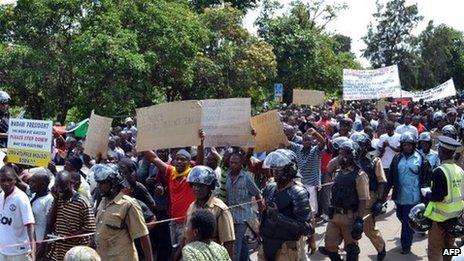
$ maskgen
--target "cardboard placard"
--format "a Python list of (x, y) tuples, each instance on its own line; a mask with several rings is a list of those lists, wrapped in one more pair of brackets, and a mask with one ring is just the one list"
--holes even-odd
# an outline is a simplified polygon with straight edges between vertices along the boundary
[(232, 98), (230, 99), (216, 99), (202, 100), (202, 128), (206, 135), (204, 143), (204, 147), (229, 146), (252, 146), (254, 143), (251, 133), (250, 119), (251, 115), (251, 98)]
[(33, 120), (23, 119), (18, 119), (10, 118), (9, 121), (7, 158), (8, 162), (33, 166), (38, 166), (47, 167), (51, 159), (52, 129), (53, 124), (52, 121)]
[(294, 89), (293, 92), (293, 104), (300, 105), (307, 105), (316, 106), (324, 103), (325, 101), (325, 94), (323, 91), (313, 90), (308, 90)]
[(255, 129), (257, 133), (255, 142), (255, 152), (260, 152), (273, 150), (279, 147), (280, 144), (288, 145), (288, 140), (284, 133), (283, 128), (278, 112), (274, 110), (261, 114), (260, 114), (251, 118), (251, 126)]
[(199, 131), (201, 127), (201, 121), (202, 109), (199, 101), (180, 101), (140, 108), (136, 109), (137, 117), (137, 129), (138, 127), (136, 148), (138, 152), (154, 149), (162, 149), (192, 146), (200, 145)]
[(92, 112), (91, 116), (89, 120), (89, 126), (86, 138), (84, 144), (84, 153), (92, 157), (96, 158), (99, 153), (104, 158), (106, 158), (106, 154), (108, 149), (109, 131), (110, 132), (113, 119), (97, 115)]

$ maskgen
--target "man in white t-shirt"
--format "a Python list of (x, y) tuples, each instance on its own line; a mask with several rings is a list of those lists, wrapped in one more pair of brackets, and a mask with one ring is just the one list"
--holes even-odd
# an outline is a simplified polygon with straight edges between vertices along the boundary
[(389, 169), (393, 158), (400, 150), (400, 139), (401, 135), (394, 132), (395, 126), (393, 122), (389, 121), (385, 124), (386, 133), (380, 136), (377, 144), (377, 148), (379, 151), (379, 157), (381, 158), (385, 173), (388, 181), (390, 179), (390, 174)]
[[(35, 230), (36, 240), (40, 241), (44, 239), (46, 229), (47, 221), (47, 215), (52, 205), (54, 199), (49, 190), (48, 187), (50, 183), (50, 178), (48, 174), (45, 170), (40, 170), (33, 175), (30, 180), (30, 189), (32, 193), (34, 193), (31, 199), (32, 210), (34, 215), (35, 221)], [(43, 257), (45, 253), (45, 244), (37, 244), (37, 258)]]
[[(14, 170), (9, 166), (5, 166), (0, 169), (0, 184), (2, 191), (0, 194), (0, 218), (0, 247), (0, 261), (9, 260), (35, 260), (34, 225), (35, 222), (28, 196), (22, 191), (15, 186), (18, 177)], [(6, 245), (15, 245), (20, 244), (16, 246), (2, 247)]]
[(411, 126), (412, 121), (412, 117), (410, 114), (406, 114), (404, 117), (404, 124), (401, 125), (396, 128), (395, 132), (401, 135), (407, 132), (409, 132), (415, 135), (416, 139), (418, 136), (418, 131), (416, 127), (412, 125)]

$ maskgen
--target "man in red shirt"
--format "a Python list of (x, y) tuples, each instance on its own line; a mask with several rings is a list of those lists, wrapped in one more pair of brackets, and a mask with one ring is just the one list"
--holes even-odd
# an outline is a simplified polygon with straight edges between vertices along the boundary
[(329, 114), (327, 110), (323, 110), (321, 113), (321, 119), (317, 122), (317, 126), (321, 126), (324, 127), (326, 137), (332, 137), (333, 133), (333, 126), (331, 121), (330, 120)]
[(412, 121), (411, 125), (417, 128), (418, 134), (420, 134), (425, 131), (427, 131), (426, 127), (422, 124), (420, 122), (420, 116), (414, 116), (412, 119)]
[[(170, 226), (171, 230), (171, 240), (173, 248), (179, 247), (183, 234), (184, 223), (188, 208), (195, 199), (192, 188), (187, 182), (187, 177), (191, 170), (191, 154), (182, 148), (176, 154), (171, 164), (169, 165), (160, 159), (155, 152), (151, 151), (144, 152), (145, 159), (149, 162), (153, 163), (159, 170), (158, 181), (164, 185), (167, 190), (162, 193), (168, 193), (169, 203), (169, 211), (171, 218), (179, 218), (171, 222)], [(198, 146), (198, 157), (196, 163), (201, 165), (203, 162), (203, 147), (204, 135), (203, 131), (200, 131), (201, 145)]]

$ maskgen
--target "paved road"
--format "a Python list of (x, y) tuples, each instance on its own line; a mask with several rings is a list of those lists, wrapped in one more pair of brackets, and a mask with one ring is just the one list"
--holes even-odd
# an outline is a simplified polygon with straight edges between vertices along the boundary
[[(402, 260), (427, 260), (427, 237), (415, 234), (414, 241), (412, 248), (411, 253), (407, 255), (403, 255), (400, 253), (401, 249), (400, 242), (401, 226), (399, 221), (396, 217), (396, 213), (393, 207), (394, 203), (389, 201), (387, 213), (378, 218), (377, 226), (382, 233), (387, 245), (386, 248), (387, 252), (386, 261), (391, 260), (391, 261)], [(377, 252), (367, 237), (363, 236), (359, 244), (361, 249), (360, 260), (376, 260)], [(318, 246), (324, 246), (324, 235), (326, 224), (318, 224), (316, 228), (316, 242)], [(309, 258), (311, 260), (330, 260), (319, 253), (317, 253)], [(252, 260), (257, 260), (256, 254), (252, 254)]]

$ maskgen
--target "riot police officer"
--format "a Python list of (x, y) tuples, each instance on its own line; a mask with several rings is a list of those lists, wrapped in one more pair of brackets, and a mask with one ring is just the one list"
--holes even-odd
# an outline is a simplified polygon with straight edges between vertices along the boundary
[(266, 205), (266, 210), (264, 211), (260, 227), (260, 233), (263, 240), (262, 247), (258, 254), (258, 259), (270, 261), (279, 260), (288, 260), (295, 261), (299, 259), (299, 254), (301, 245), (298, 241), (303, 236), (310, 236), (311, 240), (314, 229), (311, 223), (311, 210), (309, 202), (309, 192), (305, 189), (301, 183), (297, 183), (294, 179), (298, 173), (296, 156), (292, 151), (284, 149), (278, 149), (267, 156), (263, 163), (263, 167), (271, 169), (275, 182), (268, 184), (263, 191), (263, 195)]
[(438, 153), (441, 161), (441, 165), (433, 171), (431, 188), (424, 188), (420, 190), (428, 203), (423, 215), (433, 221), (431, 228), (428, 234), (428, 259), (433, 261), (436, 260), (451, 260), (451, 257), (442, 257), (442, 252), (443, 248), (447, 248), (454, 247), (454, 241), (456, 237), (462, 237), (464, 234), (464, 227), (462, 223), (461, 218), (464, 207), (464, 202), (463, 198), (464, 194), (464, 171), (454, 163), (453, 158), (454, 152), (462, 145), (453, 138), (443, 136), (438, 137), (439, 145)]
[(369, 181), (370, 200), (367, 202), (366, 209), (366, 214), (370, 214), (364, 221), (364, 232), (376, 249), (378, 253), (377, 260), (382, 260), (386, 257), (385, 243), (379, 230), (375, 226), (375, 218), (382, 213), (384, 206), (383, 198), (385, 186), (387, 181), (380, 158), (376, 157), (372, 158), (372, 159), (368, 157), (368, 152), (375, 150), (371, 145), (371, 140), (367, 134), (358, 132), (352, 135), (351, 139), (359, 145), (360, 151), (359, 165), (364, 172), (368, 175)]
[(9, 114), (8, 110), (9, 108), (9, 104), (11, 99), (8, 93), (4, 92), (5, 91), (0, 91), (0, 148), (6, 148), (7, 146), (7, 136), (9, 125)]
[(432, 147), (435, 148), (438, 143), (438, 142), (437, 138), (442, 135), (443, 135), (442, 130), (442, 129), (446, 124), (446, 116), (442, 111), (438, 111), (433, 114), (433, 120), (435, 128), (434, 127), (431, 131), (432, 141)]
[(326, 229), (325, 242), (325, 247), (328, 256), (332, 261), (341, 259), (337, 249), (343, 240), (345, 242), (346, 260), (351, 261), (358, 260), (360, 251), (357, 240), (361, 238), (363, 231), (363, 218), (365, 214), (366, 204), (369, 199), (369, 183), (367, 174), (359, 168), (356, 162), (359, 157), (359, 146), (355, 142), (348, 140), (342, 144), (339, 150), (340, 164), (340, 168), (336, 173), (332, 190), (332, 194), (329, 221)]

